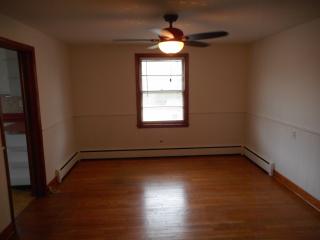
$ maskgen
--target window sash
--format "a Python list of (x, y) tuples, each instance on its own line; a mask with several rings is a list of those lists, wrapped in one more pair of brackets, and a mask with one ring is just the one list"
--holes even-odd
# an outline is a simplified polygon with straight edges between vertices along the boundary
[[(181, 102), (180, 105), (183, 106), (184, 104), (184, 92), (182, 91), (151, 91), (153, 92), (147, 91), (145, 91), (141, 93), (142, 102), (141, 100), (141, 107), (144, 107), (150, 105), (150, 102), (155, 101), (157, 102), (158, 100), (158, 104), (154, 103), (153, 105), (160, 106), (170, 106), (170, 102), (169, 105), (165, 105), (163, 102), (167, 100), (168, 101), (175, 102), (179, 101)], [(144, 101), (145, 96), (147, 99), (147, 97), (150, 98), (145, 101)], [(144, 105), (145, 102), (148, 105)], [(180, 103), (176, 103), (174, 104), (178, 104)], [(160, 99), (163, 98), (165, 99)], [(160, 103), (162, 102), (163, 104)]]
[(171, 90), (180, 90), (178, 91), (184, 90), (185, 86), (184, 85), (184, 79), (183, 75), (175, 76), (171, 75), (155, 76), (151, 76), (147, 75), (145, 76), (141, 76), (140, 83), (141, 81), (141, 90), (144, 91), (159, 91), (164, 90), (162, 91)]
[[(148, 74), (145, 69), (146, 74), (140, 74), (141, 97), (142, 99), (141, 104), (141, 108), (142, 122), (154, 122), (163, 121), (167, 122), (176, 121), (184, 121), (184, 95), (183, 97), (184, 91), (184, 73), (183, 66), (184, 64), (183, 59), (175, 59), (169, 60), (155, 59), (149, 60), (142, 59), (140, 63), (141, 69), (141, 73), (143, 72), (143, 68), (142, 63), (145, 62), (148, 64), (150, 62), (155, 62), (159, 61), (164, 62), (170, 62), (179, 61), (181, 64), (181, 74)], [(182, 85), (182, 90), (143, 90), (143, 77), (181, 77)], [(144, 106), (144, 94), (169, 94), (172, 93), (182, 93), (182, 99), (181, 106), (174, 105), (174, 106), (167, 105), (161, 106), (162, 105), (148, 106)], [(166, 113), (161, 109), (171, 109), (176, 109), (178, 117), (174, 117), (170, 116), (165, 117)], [(157, 115), (157, 117), (151, 116), (146, 116), (145, 113), (147, 111), (152, 111), (153, 109), (157, 109), (157, 112), (155, 112), (151, 115)], [(175, 113), (170, 113), (173, 114)]]
[(143, 122), (156, 122), (161, 121), (166, 122), (179, 121), (183, 121), (184, 117), (184, 111), (183, 106), (161, 106), (159, 107), (143, 107), (142, 110), (142, 118)]

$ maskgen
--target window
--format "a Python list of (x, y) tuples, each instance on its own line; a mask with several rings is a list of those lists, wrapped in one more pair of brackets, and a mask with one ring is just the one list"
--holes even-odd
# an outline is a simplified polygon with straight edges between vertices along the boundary
[(177, 127), (188, 126), (188, 54), (179, 54), (172, 56), (168, 56), (157, 54), (136, 54), (136, 70), (137, 92), (137, 111), (138, 127)]

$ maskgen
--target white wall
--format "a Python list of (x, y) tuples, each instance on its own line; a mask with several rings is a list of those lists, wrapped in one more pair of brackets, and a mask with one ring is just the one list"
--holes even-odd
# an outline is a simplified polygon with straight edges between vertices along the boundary
[(190, 91), (189, 95), (190, 115), (190, 126), (186, 128), (165, 128), (137, 129), (136, 124), (136, 98), (134, 60), (134, 54), (148, 52), (145, 46), (111, 45), (81, 45), (72, 47), (71, 56), (75, 119), (75, 123), (78, 143), (80, 150), (93, 149), (149, 148), (158, 147), (175, 147), (233, 145), (242, 145), (244, 136), (245, 89), (248, 70), (248, 46), (243, 44), (218, 44), (205, 49), (186, 48), (190, 58), (189, 81)]
[[(44, 145), (47, 182), (51, 181), (54, 177), (54, 173), (55, 169), (61, 166), (76, 150), (74, 141), (71, 95), (71, 87), (69, 79), (69, 53), (67, 47), (62, 43), (32, 28), (22, 24), (0, 14), (0, 36), (23, 43), (31, 45), (35, 47), (36, 55), (37, 74), (40, 100), (40, 105), (42, 126)], [(10, 220), (7, 214), (2, 214), (8, 212), (8, 202), (3, 199), (8, 199), (7, 192), (3, 185), (5, 173), (2, 167), (0, 168), (1, 188), (1, 197), (0, 208), (1, 210), (0, 231), (9, 224)], [(2, 156), (0, 159), (0, 166), (4, 165)]]
[(248, 101), (247, 132), (246, 145), (253, 150), (264, 157), (275, 162), (276, 170), (301, 187), (316, 198), (320, 199), (320, 82), (320, 18), (311, 22), (298, 26), (255, 43), (252, 48), (251, 64), (252, 74), (249, 82)]

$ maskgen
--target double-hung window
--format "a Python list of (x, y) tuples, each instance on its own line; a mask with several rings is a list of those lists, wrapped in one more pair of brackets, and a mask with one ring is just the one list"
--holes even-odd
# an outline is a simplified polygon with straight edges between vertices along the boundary
[(157, 54), (136, 54), (136, 70), (137, 92), (137, 111), (138, 127), (173, 127), (188, 126), (188, 54), (179, 54), (172, 56), (168, 56)]

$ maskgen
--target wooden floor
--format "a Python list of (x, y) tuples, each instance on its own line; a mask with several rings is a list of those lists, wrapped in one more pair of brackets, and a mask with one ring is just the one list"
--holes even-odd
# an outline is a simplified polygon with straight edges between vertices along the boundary
[(17, 189), (13, 188), (11, 189), (13, 202), (14, 214), (16, 218), (30, 203), (34, 200), (34, 198), (31, 193), (31, 191), (30, 189), (24, 190), (26, 189)]
[(19, 234), (12, 239), (48, 240), (91, 239), (129, 240), (146, 239), (159, 240), (188, 239), (192, 240), (207, 239), (320, 239), (320, 214), (292, 193), (280, 185), (245, 158), (238, 156), (219, 156), (215, 157), (198, 157), (122, 160), (108, 160), (82, 161), (77, 165), (60, 186), (58, 192), (45, 198), (33, 201), (18, 218), (17, 223)]

